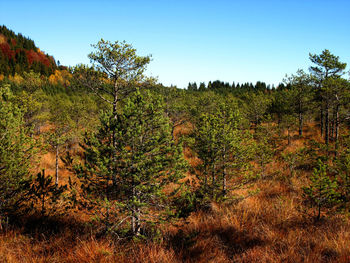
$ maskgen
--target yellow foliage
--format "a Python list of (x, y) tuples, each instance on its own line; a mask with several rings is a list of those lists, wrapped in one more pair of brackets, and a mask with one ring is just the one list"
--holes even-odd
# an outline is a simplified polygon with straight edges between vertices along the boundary
[(40, 54), (45, 55), (47, 55), (45, 53), (38, 48), (37, 52)]
[(58, 83), (57, 77), (56, 74), (52, 74), (50, 75), (48, 81), (49, 79), (50, 84), (55, 85)]
[(14, 76), (11, 76), (10, 74), (9, 79), (9, 80), (17, 85), (21, 85), (24, 81), (23, 77), (19, 75), (18, 75), (16, 72)]
[(0, 80), (1, 82), (4, 78), (4, 75), (0, 74)]
[(66, 85), (64, 86), (68, 86), (70, 85), (69, 78), (70, 80), (72, 76), (71, 75), (68, 71), (64, 70), (55, 70), (54, 74), (50, 75), (49, 80), (50, 83), (54, 85), (59, 84)]
[(63, 78), (67, 79), (71, 79), (72, 78), (72, 74), (70, 73), (66, 70), (62, 70), (61, 73), (63, 77)]
[(113, 81), (112, 80), (105, 77), (101, 77), (100, 80), (106, 84), (113, 84)]
[(6, 43), (6, 37), (4, 35), (0, 34), (0, 44)]
[(55, 70), (54, 74), (52, 74), (49, 78), (50, 83), (53, 84), (58, 84), (58, 83), (62, 84), (63, 82), (63, 78), (60, 70)]

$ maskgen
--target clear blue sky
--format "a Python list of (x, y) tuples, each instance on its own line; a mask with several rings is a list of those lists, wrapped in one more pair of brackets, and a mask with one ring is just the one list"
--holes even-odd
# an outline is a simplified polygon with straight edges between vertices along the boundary
[(167, 85), (174, 84), (183, 89), (190, 81), (200, 82), (218, 79), (229, 82), (255, 82), (259, 80), (274, 84), (279, 83), (286, 74), (294, 73), (299, 68), (307, 69), (310, 64), (308, 58), (309, 52), (318, 54), (327, 47), (333, 54), (340, 56), (341, 61), (350, 63), (350, 21), (349, 16), (350, 0), (243, 0), (189, 1), (180, 0), (118, 1), (81, 1), (52, 0), (40, 1), (0, 0), (0, 23), (15, 31), (33, 39), (39, 48), (52, 55), (64, 65), (75, 65), (79, 63), (90, 63), (86, 55), (93, 50), (90, 45), (102, 38), (112, 41), (125, 40), (133, 45), (140, 55), (152, 54), (153, 60), (149, 66), (148, 74), (159, 78), (159, 81)]

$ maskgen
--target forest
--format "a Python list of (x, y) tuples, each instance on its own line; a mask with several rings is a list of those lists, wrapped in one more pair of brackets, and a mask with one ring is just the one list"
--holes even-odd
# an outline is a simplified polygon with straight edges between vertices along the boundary
[(287, 75), (277, 87), (261, 81), (254, 83), (228, 83), (218, 80), (188, 84), (187, 90), (173, 86), (167, 87), (145, 73), (151, 61), (151, 56), (141, 56), (132, 45), (124, 41), (99, 40), (88, 55), (91, 64), (66, 67), (36, 47), (33, 41), (2, 26), (0, 30), (0, 262), (350, 262), (350, 83), (347, 63), (326, 48), (319, 54), (309, 54), (309, 71), (296, 69), (294, 74)]

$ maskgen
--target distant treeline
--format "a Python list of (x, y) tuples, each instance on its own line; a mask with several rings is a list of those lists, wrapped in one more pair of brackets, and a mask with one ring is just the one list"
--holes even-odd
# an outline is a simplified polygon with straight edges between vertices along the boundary
[(281, 83), (276, 87), (273, 85), (266, 84), (265, 82), (257, 81), (255, 85), (254, 84), (250, 82), (242, 83), (243, 84), (233, 82), (232, 84), (218, 80), (214, 81), (209, 81), (207, 86), (204, 82), (201, 82), (198, 86), (196, 82), (191, 83), (191, 81), (188, 85), (187, 90), (192, 91), (202, 91), (209, 90), (221, 92), (231, 92), (236, 91), (240, 92), (245, 91), (257, 91), (278, 90), (282, 90), (287, 87), (285, 84)]

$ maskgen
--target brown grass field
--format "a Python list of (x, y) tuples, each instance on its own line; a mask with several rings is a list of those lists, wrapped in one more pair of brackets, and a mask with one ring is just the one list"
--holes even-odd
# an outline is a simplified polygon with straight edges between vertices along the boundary
[[(307, 173), (288, 178), (289, 172), (281, 161), (275, 160), (268, 167), (269, 174), (278, 174), (258, 181), (248, 189), (241, 189), (232, 194), (247, 195), (248, 191), (260, 190), (239, 202), (229, 202), (222, 204), (212, 203), (211, 208), (206, 211), (194, 212), (186, 220), (161, 226), (163, 235), (161, 240), (144, 242), (124, 241), (115, 241), (107, 237), (98, 237), (90, 232), (86, 223), (88, 218), (82, 211), (63, 217), (53, 217), (43, 222), (33, 216), (19, 227), (4, 228), (0, 235), (0, 262), (109, 262), (152, 262), (156, 263), (175, 262), (301, 262), (309, 263), (316, 262), (350, 262), (350, 222), (348, 216), (334, 213), (324, 214), (320, 221), (315, 222), (314, 217), (315, 211), (304, 204), (301, 188), (307, 183)], [(294, 151), (303, 145), (305, 138), (317, 138), (315, 126), (308, 126), (303, 140), (295, 137), (290, 145), (285, 147), (285, 151)], [(49, 153), (43, 156), (41, 165), (53, 176), (54, 169), (54, 155)], [(190, 151), (185, 150), (185, 155), (192, 166), (199, 162), (191, 156)], [(66, 183), (69, 174), (61, 164), (62, 183)]]

